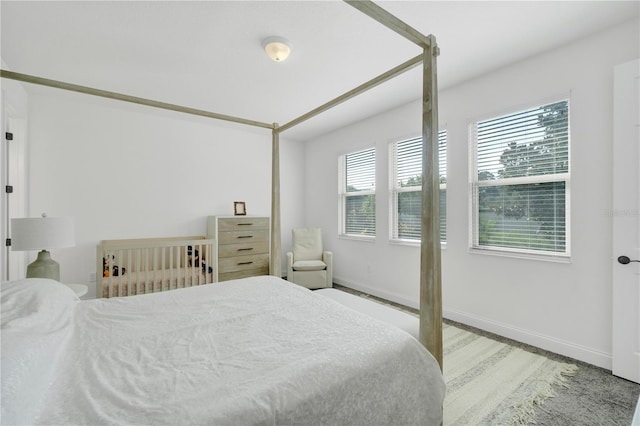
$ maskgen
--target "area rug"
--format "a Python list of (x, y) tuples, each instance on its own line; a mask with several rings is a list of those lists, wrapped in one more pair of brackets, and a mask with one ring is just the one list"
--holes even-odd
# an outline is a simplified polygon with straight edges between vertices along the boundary
[[(443, 323), (443, 373), (447, 388), (444, 404), (444, 426), (500, 426), (523, 425), (535, 423), (535, 407), (542, 405), (547, 398), (556, 396), (558, 391), (568, 387), (567, 378), (576, 374), (578, 367), (573, 364), (556, 361), (505, 342), (490, 338), (447, 323)], [(417, 311), (370, 295), (343, 287), (338, 288), (378, 303), (392, 307), (418, 317)]]
[(546, 398), (555, 396), (557, 390), (567, 385), (567, 376), (574, 375), (578, 367), (572, 364), (558, 362), (522, 349), (518, 347), (482, 336), (448, 324), (443, 324), (443, 371), (447, 389), (444, 405), (444, 426), (465, 425), (524, 425), (533, 422), (535, 417), (534, 407), (543, 403)]

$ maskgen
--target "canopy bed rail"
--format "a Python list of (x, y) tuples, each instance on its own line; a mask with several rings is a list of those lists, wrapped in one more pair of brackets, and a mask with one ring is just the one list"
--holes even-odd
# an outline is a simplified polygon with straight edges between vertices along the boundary
[(159, 292), (213, 283), (215, 279), (213, 267), (215, 257), (214, 250), (214, 240), (200, 236), (189, 237), (112, 240), (105, 240), (97, 245), (96, 268), (96, 297), (109, 298)]
[(345, 0), (346, 3), (420, 47), (423, 51), (420, 59), (416, 57), (301, 116), (282, 126), (195, 109), (46, 79), (0, 69), (0, 77), (129, 102), (232, 122), (269, 129), (272, 133), (272, 172), (271, 257), (270, 271), (272, 275), (280, 276), (281, 268), (279, 144), (279, 134), (327, 110), (384, 82), (421, 63), (423, 67), (422, 99), (423, 103), (422, 125), (423, 147), (422, 228), (420, 286), (420, 341), (434, 356), (442, 368), (442, 316), (441, 269), (439, 231), (439, 184), (437, 139), (438, 123), (437, 76), (436, 64), (439, 51), (434, 35), (426, 36), (371, 1), (365, 0)]

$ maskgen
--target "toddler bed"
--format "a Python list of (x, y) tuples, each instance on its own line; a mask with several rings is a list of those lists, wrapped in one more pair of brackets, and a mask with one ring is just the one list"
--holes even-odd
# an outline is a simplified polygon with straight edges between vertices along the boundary
[(69, 288), (53, 280), (30, 279), (2, 284), (2, 421), (7, 424), (216, 425), (298, 424), (303, 425), (441, 425), (445, 386), (438, 363), (416, 339), (394, 326), (359, 313), (310, 290), (272, 276), (261, 276), (126, 298), (79, 300)]
[(200, 236), (187, 237), (156, 238), (144, 239), (105, 240), (98, 244), (96, 252), (96, 297), (104, 298), (152, 293), (212, 283), (215, 279), (213, 268), (206, 260), (215, 258), (213, 240)]

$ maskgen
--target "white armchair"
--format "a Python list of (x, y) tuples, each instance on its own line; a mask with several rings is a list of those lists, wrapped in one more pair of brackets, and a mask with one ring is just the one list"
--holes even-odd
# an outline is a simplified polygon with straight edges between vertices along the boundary
[(287, 280), (302, 286), (312, 289), (332, 287), (332, 252), (323, 250), (322, 237), (320, 228), (294, 228), (292, 231), (292, 251), (287, 253)]

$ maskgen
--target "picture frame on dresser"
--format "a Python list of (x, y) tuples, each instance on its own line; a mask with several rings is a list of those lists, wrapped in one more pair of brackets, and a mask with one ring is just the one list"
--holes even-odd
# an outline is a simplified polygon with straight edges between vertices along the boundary
[(237, 216), (245, 216), (246, 214), (246, 203), (242, 201), (235, 201), (234, 204), (234, 215)]

